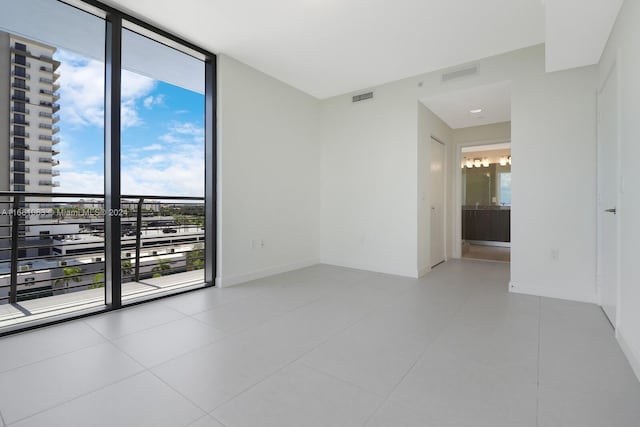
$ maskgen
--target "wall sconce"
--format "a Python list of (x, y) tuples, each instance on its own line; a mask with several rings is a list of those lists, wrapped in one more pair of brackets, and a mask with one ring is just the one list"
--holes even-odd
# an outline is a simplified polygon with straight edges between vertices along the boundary
[(481, 167), (482, 163), (481, 159), (479, 158), (475, 158), (473, 161), (473, 166), (478, 168)]
[(465, 164), (467, 168), (472, 168), (474, 164), (473, 165), (473, 160), (471, 159), (465, 159)]
[(482, 161), (482, 166), (485, 167), (489, 167), (490, 163), (489, 159), (487, 158), (483, 158)]
[(507, 157), (505, 156), (501, 156), (499, 162), (500, 166), (506, 166), (508, 162)]

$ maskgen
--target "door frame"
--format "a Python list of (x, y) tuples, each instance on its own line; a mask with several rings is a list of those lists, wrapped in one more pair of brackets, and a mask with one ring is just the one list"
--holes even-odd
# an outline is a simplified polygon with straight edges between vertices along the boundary
[[(429, 139), (429, 171), (431, 170), (432, 154), (432, 144), (434, 141), (442, 146), (443, 153), (442, 188), (443, 203), (442, 208), (443, 243), (442, 241), (443, 253), (443, 260), (440, 264), (449, 260), (448, 253), (447, 237), (448, 221), (448, 196), (447, 192), (448, 158), (448, 146), (444, 141), (444, 140), (432, 133)], [(428, 269), (430, 270), (436, 265), (432, 265), (431, 241), (433, 237), (431, 233), (432, 220), (431, 209), (433, 199), (433, 195), (429, 187), (429, 206), (428, 210), (429, 214), (429, 229), (428, 233), (429, 237), (429, 254)]]
[(616, 227), (616, 249), (617, 255), (615, 269), (616, 278), (615, 285), (615, 298), (616, 302), (615, 313), (615, 318), (612, 322), (605, 313), (605, 317), (611, 321), (613, 328), (617, 331), (620, 324), (621, 286), (621, 256), (621, 221), (624, 213), (621, 207), (622, 164), (621, 157), (621, 112), (620, 55), (619, 49), (608, 68), (604, 78), (599, 84), (596, 93), (596, 144), (596, 210), (596, 290), (597, 300), (602, 309), (602, 299), (601, 264), (602, 260), (600, 256), (601, 225), (600, 216), (600, 184), (599, 180), (600, 170), (599, 166), (600, 146), (600, 94), (604, 90), (610, 79), (615, 72), (617, 84), (615, 93), (617, 114), (615, 119), (616, 137), (615, 145), (616, 153), (616, 168), (614, 180), (616, 184), (615, 197), (617, 222)]
[(462, 143), (456, 145), (455, 168), (454, 198), (453, 227), (453, 258), (462, 258), (462, 199), (462, 191), (461, 187), (462, 181), (462, 169), (460, 166), (463, 159), (462, 152), (462, 148), (485, 145), (490, 145), (507, 143), (511, 143), (511, 138), (506, 139), (479, 140)]

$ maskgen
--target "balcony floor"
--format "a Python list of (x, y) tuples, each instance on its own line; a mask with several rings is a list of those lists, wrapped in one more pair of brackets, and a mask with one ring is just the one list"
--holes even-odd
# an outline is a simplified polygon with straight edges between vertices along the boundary
[[(9, 304), (0, 305), (0, 328), (19, 325), (25, 323), (49, 317), (68, 314), (77, 311), (81, 311), (99, 308), (104, 306), (104, 288), (97, 288), (19, 302), (13, 305)], [(123, 302), (156, 296), (160, 294), (183, 289), (202, 284), (204, 280), (203, 270), (197, 270), (173, 274), (156, 278), (145, 279), (139, 282), (129, 282), (123, 283)]]

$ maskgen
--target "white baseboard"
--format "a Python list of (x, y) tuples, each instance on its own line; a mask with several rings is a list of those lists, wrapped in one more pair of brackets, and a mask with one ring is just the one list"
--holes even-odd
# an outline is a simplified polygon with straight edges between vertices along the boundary
[(616, 338), (622, 350), (629, 362), (638, 380), (640, 381), (640, 354), (635, 351), (628, 343), (624, 336), (624, 332), (619, 327), (616, 331)]
[(249, 272), (225, 276), (224, 274), (220, 277), (216, 278), (215, 284), (219, 287), (227, 287), (270, 276), (282, 273), (315, 265), (321, 263), (316, 259), (266, 268)]
[(566, 300), (587, 303), (598, 304), (598, 299), (596, 294), (590, 295), (580, 295), (568, 294), (564, 292), (552, 290), (519, 286), (511, 281), (509, 284), (509, 292), (528, 295), (536, 296)]
[(350, 264), (329, 260), (331, 259), (321, 259), (319, 263), (329, 265), (340, 267), (366, 271), (385, 274), (400, 276), (405, 277), (416, 278), (420, 277), (418, 271), (407, 272), (403, 272), (386, 270), (382, 270), (373, 266), (369, 265), (355, 264)]
[(431, 271), (431, 268), (429, 267), (422, 267), (424, 268), (420, 268), (418, 272), (418, 277), (422, 277), (424, 276)]

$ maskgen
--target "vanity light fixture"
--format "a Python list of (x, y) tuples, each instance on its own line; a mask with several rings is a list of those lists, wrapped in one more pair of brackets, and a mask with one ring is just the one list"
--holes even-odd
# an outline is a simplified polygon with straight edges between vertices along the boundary
[(500, 156), (499, 162), (500, 166), (506, 166), (508, 162), (507, 158), (506, 156), (502, 156), (501, 158)]
[(473, 160), (471, 159), (465, 159), (465, 164), (467, 168), (472, 168), (474, 165)]
[(482, 160), (479, 158), (475, 158), (473, 162), (474, 167), (478, 167), (477, 168), (481, 167), (482, 163)]
[(489, 159), (487, 158), (483, 158), (482, 161), (482, 166), (485, 167), (489, 167), (490, 163)]

